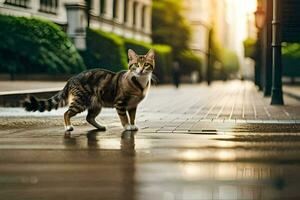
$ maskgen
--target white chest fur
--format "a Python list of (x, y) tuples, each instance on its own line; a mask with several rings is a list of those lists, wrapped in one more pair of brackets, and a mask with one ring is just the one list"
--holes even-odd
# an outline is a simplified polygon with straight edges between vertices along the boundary
[(143, 76), (137, 77), (137, 81), (139, 82), (143, 89), (143, 96), (145, 97), (147, 94), (149, 90), (151, 82), (151, 74), (150, 74), (146, 76)]
[(146, 88), (148, 84), (149, 82), (150, 84), (151, 78), (151, 74), (144, 76), (140, 76), (136, 78), (139, 83), (140, 83), (143, 88)]

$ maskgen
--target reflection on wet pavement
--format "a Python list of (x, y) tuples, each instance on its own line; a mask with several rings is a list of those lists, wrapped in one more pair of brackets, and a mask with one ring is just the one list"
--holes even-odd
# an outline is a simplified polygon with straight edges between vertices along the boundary
[(149, 134), (125, 132), (117, 134), (99, 132), (92, 130), (71, 135), (67, 137), (38, 137), (16, 138), (1, 138), (0, 143), (1, 152), (0, 157), (0, 199), (132, 199), (231, 199), (299, 199), (300, 169), (300, 144), (297, 133), (287, 134), (285, 138), (278, 133), (254, 134), (246, 139), (237, 133), (197, 135), (175, 134)]
[(116, 111), (104, 108), (97, 120), (108, 127), (106, 132), (99, 132), (87, 124), (84, 113), (73, 119), (75, 130), (72, 134), (64, 136), (62, 116), (66, 108), (59, 109), (53, 112), (35, 113), (27, 113), (21, 108), (0, 108), (0, 200), (33, 200), (37, 199), (98, 200), (148, 200), (194, 200), (223, 199), (230, 200), (275, 199), (300, 199), (300, 138), (299, 101), (285, 97), (286, 106), (270, 106), (269, 99), (263, 97), (250, 82), (232, 82), (228, 81), (214, 84), (209, 87), (202, 85), (183, 86), (178, 91), (168, 86), (152, 87), (146, 100), (141, 103), (137, 114), (137, 125), (141, 128), (138, 133), (123, 132)]

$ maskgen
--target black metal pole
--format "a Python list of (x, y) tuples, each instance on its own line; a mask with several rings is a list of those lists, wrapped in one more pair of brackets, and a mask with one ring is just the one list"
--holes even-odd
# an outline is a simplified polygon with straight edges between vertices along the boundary
[(259, 29), (257, 34), (256, 51), (255, 69), (255, 85), (259, 87), (258, 88), (261, 92), (262, 88), (262, 29)]
[(264, 70), (264, 85), (263, 92), (265, 97), (266, 97), (271, 95), (272, 83), (272, 16), (273, 12), (272, 1), (274, 0), (265, 0), (266, 20), (266, 24), (264, 32), (264, 42), (263, 46), (264, 56), (263, 60)]
[(273, 11), (272, 32), (272, 50), (273, 48), (272, 54), (273, 60), (272, 58), (273, 74), (272, 79), (273, 79), (272, 83), (271, 104), (272, 105), (282, 105), (284, 104), (283, 100), (282, 87), (282, 70), (281, 49), (282, 36), (281, 29), (281, 13), (280, 9), (282, 5), (281, 4), (281, 0), (273, 0)]
[(207, 59), (207, 65), (206, 76), (207, 84), (210, 85), (212, 80), (212, 57), (211, 59), (212, 55), (211, 56), (212, 52), (212, 49), (211, 51), (212, 45), (212, 28), (209, 28), (208, 33), (208, 42)]

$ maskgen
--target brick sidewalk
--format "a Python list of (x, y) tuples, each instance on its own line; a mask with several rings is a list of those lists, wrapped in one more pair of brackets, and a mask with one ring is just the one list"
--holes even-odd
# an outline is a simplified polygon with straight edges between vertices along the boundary
[(203, 199), (299, 199), (300, 171), (300, 144), (299, 101), (285, 96), (285, 106), (269, 106), (270, 99), (262, 97), (261, 93), (257, 92), (252, 83), (233, 81), (231, 82), (218, 82), (209, 87), (205, 85), (184, 85), (177, 90), (170, 86), (153, 87), (148, 97), (139, 107), (137, 121), (140, 130), (136, 133), (123, 132), (116, 111), (112, 109), (104, 109), (98, 120), (108, 127), (106, 132), (98, 132), (85, 122), (85, 112), (74, 118), (75, 131), (68, 137), (64, 137), (63, 118), (64, 108), (52, 112), (38, 113), (26, 113), (22, 108), (0, 108), (0, 173), (1, 187), (0, 192), (3, 199), (17, 200), (22, 199), (82, 199), (83, 195), (87, 199), (180, 199), (184, 200)]
[[(145, 132), (149, 133), (153, 132), (186, 133), (196, 133), (222, 131), (231, 131), (234, 129), (240, 131), (251, 131), (276, 132), (293, 130), (294, 131), (300, 131), (300, 101), (286, 96), (284, 98), (285, 102), (285, 106), (270, 106), (270, 98), (264, 98), (260, 92), (259, 93), (251, 82), (229, 81), (227, 82), (215, 82), (209, 87), (204, 84), (198, 85), (184, 85), (177, 90), (171, 86), (164, 86), (152, 87), (148, 97), (142, 102), (138, 109), (137, 123), (140, 128), (140, 132)], [(1, 108), (0, 113), (4, 116), (9, 117), (10, 115), (18, 117), (12, 119), (8, 118), (1, 120), (3, 126), (9, 126), (9, 123), (13, 121), (15, 126), (20, 126), (28, 124), (35, 125), (35, 124), (48, 126), (55, 125), (53, 126), (62, 125), (62, 118), (65, 108), (54, 112), (36, 113), (26, 113), (20, 108), (11, 109)], [(119, 119), (114, 109), (104, 109), (99, 116), (99, 120), (104, 124), (114, 129), (121, 129)], [(73, 120), (76, 125), (86, 125), (84, 113)], [(255, 130), (249, 125), (256, 124)], [(52, 116), (56, 116), (51, 120), (46, 119)]]
[(287, 96), (284, 97), (285, 102), (285, 106), (270, 106), (270, 98), (264, 98), (256, 89), (253, 84), (249, 82), (232, 81), (230, 82), (219, 82), (215, 83), (210, 87), (203, 85), (184, 86), (178, 90), (163, 87), (150, 93), (149, 97), (141, 107), (139, 122), (145, 126), (143, 131), (152, 132), (152, 131), (159, 132), (181, 132), (191, 131), (195, 132), (203, 130), (203, 127), (211, 127), (212, 121), (215, 130), (216, 123), (223, 127), (228, 124), (300, 124), (300, 102)]

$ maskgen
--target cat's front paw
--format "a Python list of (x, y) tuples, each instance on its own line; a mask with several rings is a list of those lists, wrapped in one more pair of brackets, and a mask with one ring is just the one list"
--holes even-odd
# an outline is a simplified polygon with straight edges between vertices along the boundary
[(65, 126), (65, 131), (73, 131), (74, 129), (75, 128), (71, 125), (67, 125), (69, 126)]
[(135, 125), (128, 124), (124, 126), (124, 130), (127, 131), (137, 131), (138, 129), (139, 128)]
[(131, 125), (131, 131), (138, 131), (138, 127), (135, 125)]

